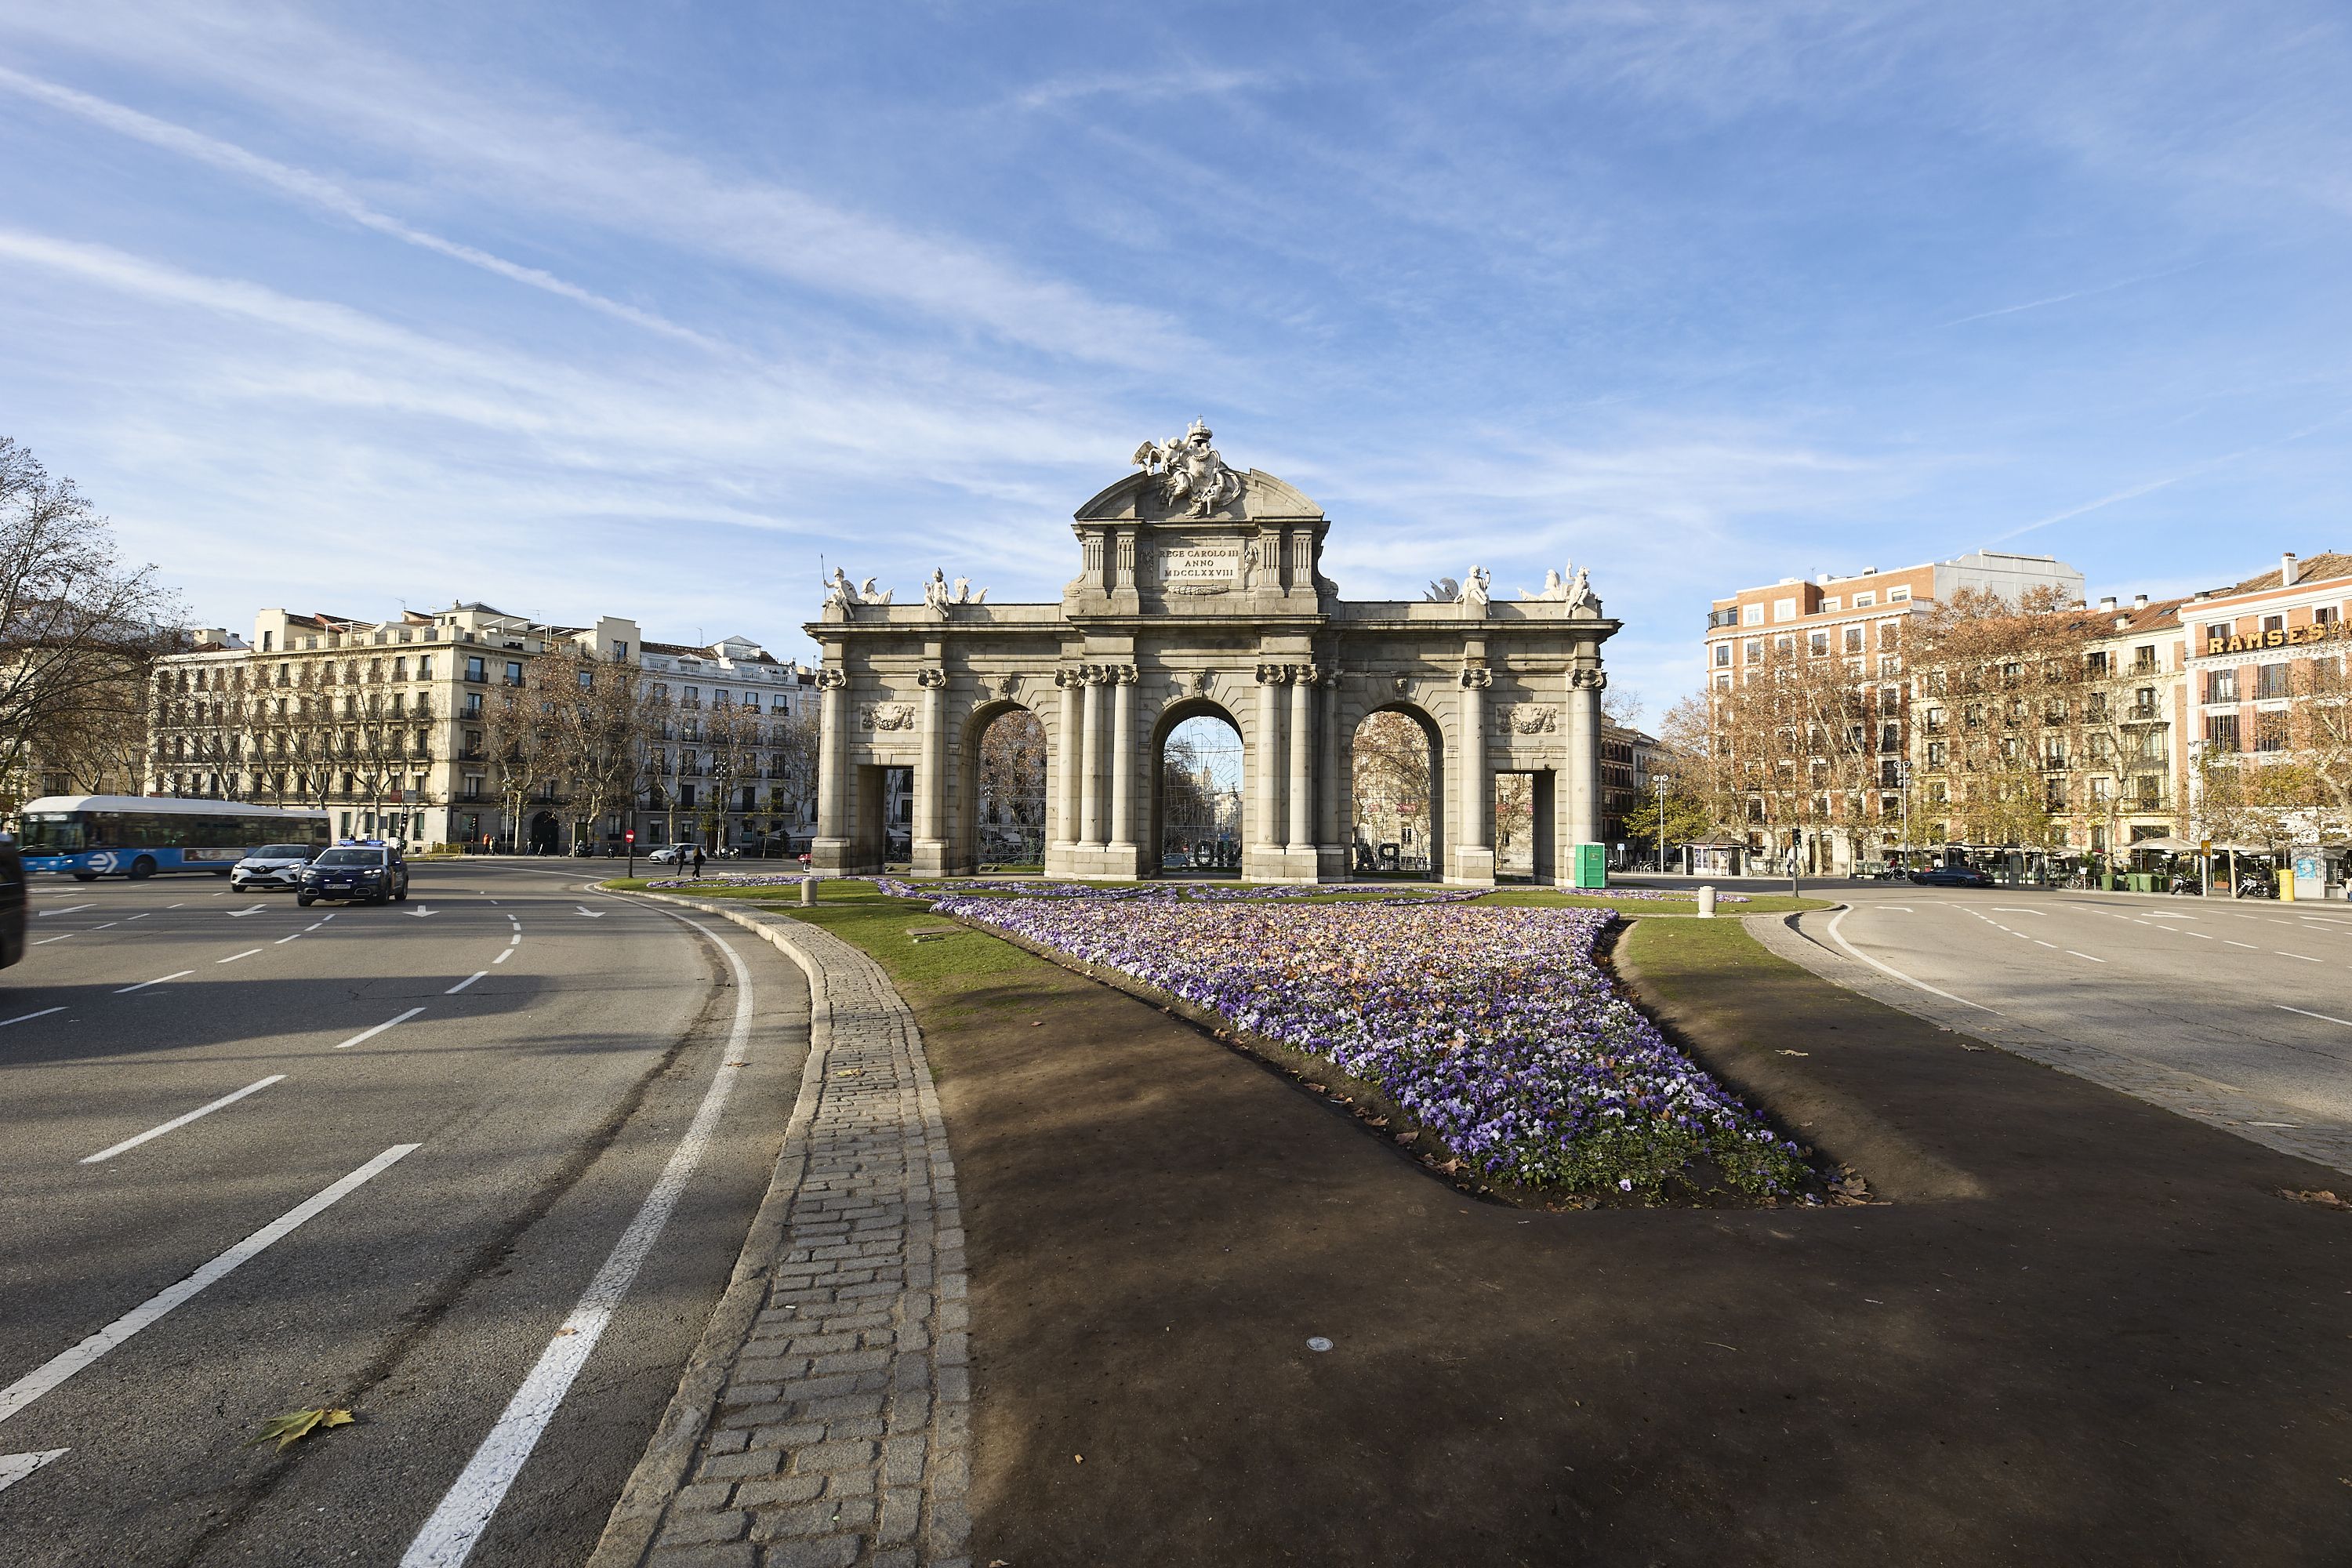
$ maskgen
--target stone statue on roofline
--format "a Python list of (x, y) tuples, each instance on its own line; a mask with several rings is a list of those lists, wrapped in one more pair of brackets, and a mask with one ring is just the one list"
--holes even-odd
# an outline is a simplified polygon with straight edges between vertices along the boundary
[(1490, 601), (1491, 574), (1481, 566), (1474, 564), (1461, 586), (1457, 602), (1465, 607), (1472, 615), (1482, 617), (1486, 615)]
[(1144, 442), (1129, 461), (1160, 480), (1160, 491), (1171, 507), (1185, 507), (1184, 517), (1204, 518), (1243, 494), (1244, 478), (1226, 465), (1212, 443), (1213, 433), (1197, 417), (1184, 435), (1164, 443)]
[(1590, 583), (1588, 570), (1579, 567), (1572, 584), (1567, 592), (1566, 600), (1570, 613), (1573, 615), (1588, 611), (1597, 616), (1601, 611), (1601, 604)]
[(924, 585), (924, 599), (927, 609), (942, 616), (946, 616), (950, 601), (950, 592), (942, 568), (936, 568)]

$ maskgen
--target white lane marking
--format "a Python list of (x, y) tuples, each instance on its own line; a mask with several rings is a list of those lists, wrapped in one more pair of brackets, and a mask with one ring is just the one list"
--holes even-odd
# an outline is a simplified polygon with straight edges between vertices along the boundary
[(2204, 940), (2216, 940), (2209, 934), (2199, 932), (2183, 931), (2180, 934), (2199, 938)]
[(336, 918), (335, 912), (330, 911), (322, 916), (319, 923), (323, 924)]
[(360, 1044), (423, 1012), (425, 1008), (418, 1005), (383, 1023), (373, 1026), (339, 1044), (331, 1048), (343, 1049)]
[(247, 956), (251, 956), (265, 950), (257, 948), (236, 954), (215, 961), (219, 964), (236, 961)]
[(419, 1147), (415, 1142), (395, 1145), (225, 1251), (187, 1276), (0, 1392), (0, 1423), (7, 1419), (231, 1272)]
[(2103, 963), (2108, 961), (2074, 950), (2064, 950), (2071, 954), (2092, 962)]
[(2316, 1019), (2338, 1024), (2347, 1027), (2352, 1027), (2352, 1020), (2346, 1019), (2282, 1005), (2273, 1005), (2281, 1010)]
[(2009, 912), (2026, 913), (2043, 917), (2049, 912), (2044, 910), (2031, 909), (2020, 907), (1992, 906), (1997, 912)]
[(118, 921), (107, 922), (87, 929), (92, 931), (100, 931), (111, 928), (123, 922)]
[(404, 911), (410, 915), (418, 918), (425, 918), (434, 912), (428, 907), (421, 906)]
[(297, 939), (305, 932), (299, 931), (287, 937), (276, 940), (275, 945), (282, 945)]
[(575, 906), (579, 914), (587, 918), (603, 918), (607, 911), (598, 910), (592, 911), (583, 907)]
[(0, 1027), (48, 1016), (64, 1010), (63, 1005), (58, 1005), (0, 1021)]
[(172, 910), (175, 910), (181, 908), (185, 907), (184, 903), (176, 903), (166, 907), (166, 912)]
[(24, 1479), (44, 1466), (69, 1452), (66, 1447), (51, 1450), (0, 1455), (0, 1492)]
[(1841, 926), (1846, 911), (1842, 910), (1829, 922), (1830, 934), (1854, 957), (1900, 981), (1914, 987), (1976, 1009), (1999, 1015), (1999, 1011), (1968, 1000), (1927, 984), (1862, 952), (1843, 936)]
[(182, 971), (136, 984), (117, 989), (116, 994), (127, 994), (191, 974), (194, 971)]
[(257, 903), (246, 909), (228, 912), (230, 918), (243, 918), (257, 912), (261, 912), (267, 910), (268, 906), (262, 903)]
[(494, 964), (504, 963), (514, 954), (515, 949), (511, 947), (502, 951), (493, 960)]
[(215, 897), (226, 896), (226, 890), (213, 893), (207, 896)]
[(2233, 945), (2251, 950), (2256, 950), (2256, 944), (2248, 943), (2235, 941), (2231, 939), (2223, 939), (2228, 945)]
[(273, 1074), (191, 1111), (110, 1146), (79, 1162), (85, 1164), (101, 1163), (255, 1093), (285, 1079), (286, 1074)]
[(134, 915), (127, 918), (127, 921), (134, 921), (141, 919), (148, 918), (152, 911), (148, 911)]
[(510, 948), (519, 945), (521, 939), (521, 934), (518, 931), (510, 937), (509, 945)]
[(2322, 960), (2305, 955), (2298, 954), (2279, 950), (2273, 950), (2277, 956), (2284, 956), (2306, 962), (2322, 962)]
[(706, 1150), (724, 1106), (745, 1064), (753, 1002), (751, 978), (732, 945), (698, 921), (685, 921), (718, 945), (732, 967), (738, 991), (732, 1028), (714, 1079), (687, 1131), (647, 1198), (476, 1452), (404, 1554), (400, 1568), (457, 1568), (465, 1562), (568, 1392), (654, 1246)]
[(325, 922), (323, 919), (309, 927), (305, 928), (305, 932), (318, 931)]
[(465, 989), (487, 974), (487, 971), (476, 973), (446, 990), (445, 994), (453, 994)]
[(2055, 944), (2038, 939), (2032, 939), (2040, 945), (2055, 950)]
[(58, 941), (68, 940), (70, 936), (80, 933), (68, 932), (52, 938), (41, 939), (32, 942), (27, 945), (47, 945)]
[(83, 904), (37, 911), (37, 918), (46, 918), (55, 915), (74, 912), (94, 907), (93, 903)]

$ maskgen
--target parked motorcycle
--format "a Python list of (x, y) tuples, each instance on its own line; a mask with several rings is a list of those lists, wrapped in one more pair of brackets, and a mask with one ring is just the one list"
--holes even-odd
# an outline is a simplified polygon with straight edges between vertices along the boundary
[(2274, 879), (2268, 879), (2252, 874), (2242, 877), (2238, 884), (2237, 896), (2241, 899), (2274, 899), (2278, 896)]

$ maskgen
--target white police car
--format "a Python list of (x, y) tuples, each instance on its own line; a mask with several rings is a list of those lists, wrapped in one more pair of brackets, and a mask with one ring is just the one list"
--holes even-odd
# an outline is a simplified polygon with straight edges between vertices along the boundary
[(405, 900), (408, 894), (408, 873), (400, 848), (379, 839), (341, 839), (300, 870), (296, 902), (305, 907), (321, 899), (377, 903)]
[(260, 846), (238, 861), (231, 871), (231, 887), (236, 891), (294, 888), (299, 885), (301, 872), (317, 852), (313, 845), (288, 844)]

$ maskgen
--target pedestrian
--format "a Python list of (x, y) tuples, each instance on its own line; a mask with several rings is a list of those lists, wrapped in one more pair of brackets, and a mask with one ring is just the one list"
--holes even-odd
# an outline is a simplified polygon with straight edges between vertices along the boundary
[(703, 876), (704, 856), (701, 847), (698, 844), (693, 854), (693, 876), (698, 881)]

